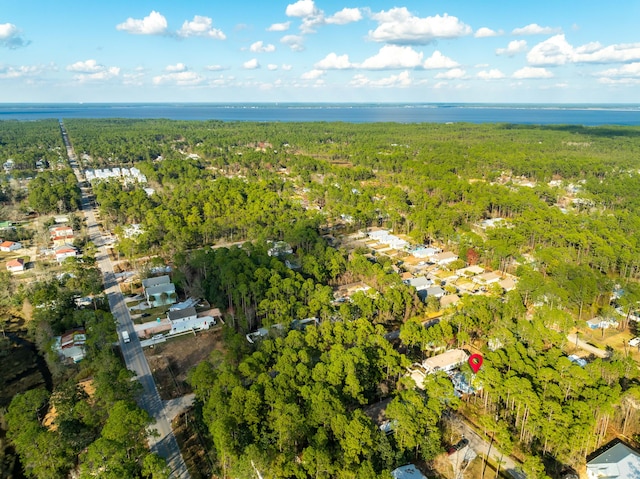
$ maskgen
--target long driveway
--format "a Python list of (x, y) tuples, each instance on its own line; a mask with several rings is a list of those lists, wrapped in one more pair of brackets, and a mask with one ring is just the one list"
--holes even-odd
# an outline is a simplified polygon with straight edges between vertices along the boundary
[[(135, 373), (137, 379), (142, 385), (142, 393), (139, 398), (139, 405), (151, 415), (156, 421), (151, 429), (155, 429), (159, 435), (149, 435), (148, 439), (151, 450), (167, 460), (171, 473), (171, 478), (191, 479), (165, 411), (165, 405), (160, 397), (154, 380), (137, 336), (133, 328), (133, 322), (124, 301), (124, 297), (116, 280), (111, 262), (106, 250), (105, 241), (96, 222), (95, 215), (88, 196), (89, 192), (84, 189), (82, 199), (82, 210), (85, 216), (89, 239), (97, 246), (96, 261), (102, 272), (104, 280), (104, 288), (108, 298), (111, 311), (117, 321), (117, 328), (120, 345), (127, 368)], [(82, 175), (62, 122), (60, 121), (63, 137), (68, 154), (70, 164), (80, 184), (82, 184)], [(131, 339), (129, 343), (123, 343), (121, 331), (128, 331)]]
[(459, 423), (464, 435), (469, 441), (469, 446), (478, 454), (488, 455), (497, 463), (501, 463), (501, 469), (515, 479), (526, 479), (526, 475), (518, 468), (518, 464), (509, 456), (504, 454), (496, 448), (496, 444), (491, 444), (474, 431), (470, 425), (463, 420)]

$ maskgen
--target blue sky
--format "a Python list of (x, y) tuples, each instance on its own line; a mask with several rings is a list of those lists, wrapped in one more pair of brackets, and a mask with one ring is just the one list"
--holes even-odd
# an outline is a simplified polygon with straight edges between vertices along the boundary
[(0, 102), (449, 102), (640, 103), (640, 1), (544, 0), (526, 2), (479, 0), (363, 1), (356, 0), (240, 1), (235, 2), (143, 0), (129, 1), (5, 0), (0, 11)]

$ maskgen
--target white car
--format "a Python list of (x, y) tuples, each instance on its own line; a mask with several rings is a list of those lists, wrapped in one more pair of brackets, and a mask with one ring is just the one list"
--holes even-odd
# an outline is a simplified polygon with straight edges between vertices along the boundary
[(640, 337), (636, 337), (636, 338), (631, 339), (628, 344), (632, 347), (638, 347), (636, 346), (640, 345)]

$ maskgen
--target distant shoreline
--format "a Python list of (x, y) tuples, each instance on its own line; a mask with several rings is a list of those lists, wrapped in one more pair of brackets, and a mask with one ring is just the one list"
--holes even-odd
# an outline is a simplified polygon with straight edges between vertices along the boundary
[(626, 126), (640, 126), (640, 104), (574, 103), (404, 103), (192, 103), (184, 102), (148, 103), (116, 102), (110, 103), (0, 103), (0, 120), (34, 120), (52, 118), (91, 118), (159, 119), (205, 121), (209, 120), (259, 122), (325, 122), (370, 123), (392, 122), (397, 123), (461, 123), (565, 124), (589, 126), (615, 125)]

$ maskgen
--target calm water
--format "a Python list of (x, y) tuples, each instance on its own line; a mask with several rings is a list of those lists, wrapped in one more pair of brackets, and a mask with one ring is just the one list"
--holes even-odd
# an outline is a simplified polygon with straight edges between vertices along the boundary
[(571, 105), (463, 104), (204, 104), (189, 103), (113, 104), (0, 104), (0, 120), (33, 120), (49, 118), (128, 118), (132, 119), (159, 118), (178, 120), (211, 120), (234, 121), (290, 122), (339, 121), (353, 123), (386, 122), (411, 123), (433, 122), (437, 123), (454, 122), (487, 123), (554, 124), (601, 125), (640, 125), (640, 105)]

